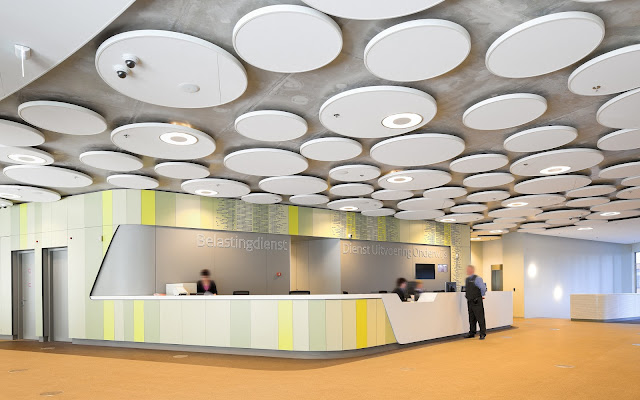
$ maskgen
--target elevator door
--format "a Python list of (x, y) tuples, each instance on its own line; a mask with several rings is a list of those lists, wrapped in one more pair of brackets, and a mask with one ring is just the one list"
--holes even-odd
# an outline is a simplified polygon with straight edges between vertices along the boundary
[(21, 252), (19, 255), (21, 284), (20, 293), (20, 308), (22, 328), (21, 331), (21, 339), (37, 340), (36, 331), (36, 317), (35, 312), (36, 308), (35, 299), (35, 287), (34, 254), (31, 250), (30, 252)]
[(51, 288), (52, 332), (51, 336), (53, 341), (70, 341), (69, 334), (68, 305), (68, 283), (67, 260), (67, 249), (53, 249), (49, 251), (51, 271)]

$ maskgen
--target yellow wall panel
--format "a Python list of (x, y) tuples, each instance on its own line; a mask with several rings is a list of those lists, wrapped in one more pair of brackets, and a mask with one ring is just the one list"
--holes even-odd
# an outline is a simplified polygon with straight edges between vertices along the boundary
[(141, 193), (141, 224), (146, 225), (155, 225), (155, 191), (143, 190)]
[(367, 299), (357, 299), (356, 302), (356, 348), (363, 348), (367, 347), (367, 333), (368, 329), (367, 322)]

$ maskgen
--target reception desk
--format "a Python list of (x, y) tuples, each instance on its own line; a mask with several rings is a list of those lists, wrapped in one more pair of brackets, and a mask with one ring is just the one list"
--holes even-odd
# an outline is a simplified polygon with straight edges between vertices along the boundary
[[(382, 350), (388, 345), (402, 345), (462, 334), (468, 331), (468, 317), (464, 293), (424, 293), (417, 302), (402, 303), (396, 294), (334, 295), (175, 296), (91, 296), (92, 300), (102, 300), (108, 308), (111, 302), (122, 302), (132, 310), (133, 325), (132, 340), (90, 341), (94, 344), (174, 349), (243, 354), (257, 354), (287, 357), (337, 357), (362, 354), (361, 349)], [(513, 302), (511, 292), (488, 292), (485, 301), (488, 329), (511, 326)], [(75, 341), (82, 344), (88, 341)]]
[(576, 320), (599, 321), (603, 322), (636, 319), (640, 319), (640, 293), (618, 293), (614, 294), (571, 294), (570, 301), (571, 319)]

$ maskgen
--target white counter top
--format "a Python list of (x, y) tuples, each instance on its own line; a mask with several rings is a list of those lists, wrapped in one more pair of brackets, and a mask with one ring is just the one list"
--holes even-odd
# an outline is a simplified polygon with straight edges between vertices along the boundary
[(151, 295), (143, 296), (91, 296), (91, 300), (209, 300), (213, 301), (218, 300), (290, 300), (294, 299), (315, 300), (337, 300), (360, 299), (379, 299), (385, 296), (392, 296), (399, 297), (393, 293), (374, 293), (372, 294), (334, 294), (300, 295), (200, 295), (178, 296), (155, 296)]

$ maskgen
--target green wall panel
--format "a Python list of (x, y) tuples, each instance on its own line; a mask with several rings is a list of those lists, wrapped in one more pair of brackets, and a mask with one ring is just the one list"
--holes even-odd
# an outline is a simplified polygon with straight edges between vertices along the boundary
[[(247, 348), (251, 348), (251, 307), (250, 300), (235, 300), (230, 302), (230, 343), (232, 347)], [(260, 327), (256, 327), (256, 329), (260, 329)]]

